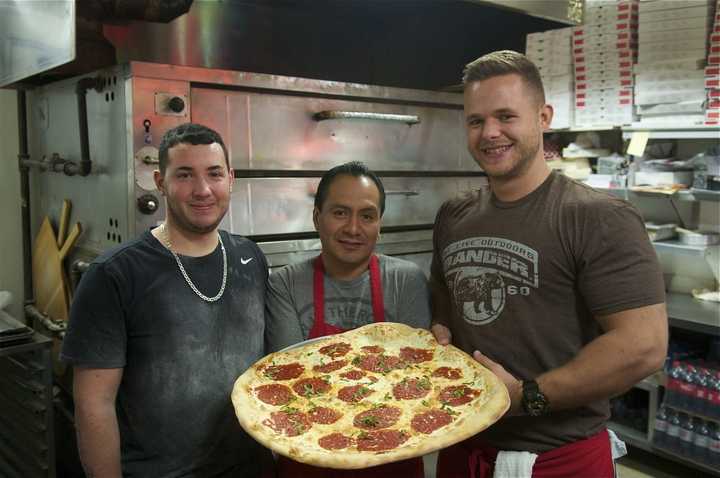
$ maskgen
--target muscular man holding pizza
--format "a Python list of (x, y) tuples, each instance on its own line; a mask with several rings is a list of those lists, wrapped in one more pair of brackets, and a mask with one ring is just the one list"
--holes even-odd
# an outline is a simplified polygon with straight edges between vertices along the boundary
[(266, 260), (259, 248), (247, 239), (217, 229), (228, 209), (233, 179), (225, 144), (216, 132), (200, 124), (183, 124), (166, 132), (159, 147), (159, 171), (155, 172), (156, 185), (167, 201), (165, 223), (101, 255), (91, 265), (81, 281), (72, 306), (70, 322), (61, 357), (74, 365), (74, 400), (79, 452), (88, 477), (137, 477), (202, 476), (253, 477), (273, 468), (271, 454), (248, 436), (238, 424), (229, 396), (235, 379), (263, 355), (264, 305), (268, 272)]
[[(380, 231), (382, 215), (385, 207), (385, 192), (380, 179), (362, 163), (352, 162), (332, 168), (323, 175), (316, 193), (313, 220), (322, 244), (322, 253), (315, 258), (287, 266), (271, 274), (267, 304), (266, 344), (269, 351), (275, 351), (307, 339), (331, 335), (374, 322), (398, 322), (420, 328), (428, 328), (430, 324), (430, 307), (425, 275), (415, 264), (401, 259), (373, 253)], [(422, 460), (417, 458), (363, 470), (343, 471), (318, 468), (281, 458), (279, 464), (280, 477), (400, 476), (423, 478)]]
[[(464, 74), (464, 112), (469, 151), (488, 176), (490, 185), (465, 198), (448, 201), (437, 214), (434, 236), (434, 253), (430, 285), (433, 302), (433, 333), (441, 344), (451, 341), (498, 375), (510, 390), (511, 407), (505, 418), (475, 437), (440, 452), (437, 477), (491, 476), (494, 465), (507, 466), (506, 457), (526, 457), (524, 476), (575, 476), (613, 477), (613, 463), (605, 422), (609, 416), (608, 398), (620, 394), (662, 366), (667, 348), (668, 330), (662, 273), (638, 212), (630, 204), (550, 171), (543, 158), (543, 131), (551, 125), (552, 107), (545, 104), (543, 88), (537, 68), (523, 55), (509, 50), (488, 54), (467, 65)], [(526, 451), (532, 454), (511, 454), (504, 451)]]

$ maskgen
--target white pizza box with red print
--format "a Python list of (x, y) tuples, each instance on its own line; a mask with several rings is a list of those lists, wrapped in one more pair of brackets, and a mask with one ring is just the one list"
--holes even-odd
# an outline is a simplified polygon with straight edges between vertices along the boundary
[(674, 103), (686, 101), (697, 101), (698, 99), (702, 100), (705, 96), (705, 90), (683, 90), (679, 91), (676, 90), (672, 91), (660, 91), (653, 93), (643, 93), (635, 95), (635, 104), (638, 105), (650, 104), (669, 103)]
[(720, 32), (712, 32), (710, 35), (709, 42), (709, 46), (712, 47), (718, 45), (720, 45)]
[(720, 124), (720, 109), (716, 109), (710, 110), (710, 109), (705, 112), (704, 123), (706, 125), (716, 125)]
[(620, 113), (598, 113), (594, 112), (590, 113), (586, 113), (576, 110), (575, 112), (574, 123), (576, 127), (593, 127), (600, 126), (604, 127), (608, 125), (628, 125), (632, 123), (634, 119), (634, 117), (631, 111), (624, 111)]
[(633, 123), (634, 126), (643, 127), (661, 127), (682, 126), (686, 127), (697, 126), (703, 126), (705, 119), (705, 114), (692, 114), (690, 115), (674, 114), (672, 115), (648, 116), (642, 116), (640, 121)]
[(678, 35), (677, 37), (673, 38), (669, 37), (659, 41), (654, 41), (652, 42), (641, 39), (638, 46), (640, 54), (640, 62), (642, 62), (643, 52), (648, 51), (687, 50), (705, 50), (707, 43), (707, 37), (702, 37), (698, 36), (687, 38)]
[(709, 17), (694, 17), (692, 18), (678, 18), (652, 22), (640, 22), (638, 26), (638, 31), (641, 38), (644, 32), (666, 31), (673, 30), (700, 29), (707, 28), (712, 23), (712, 19)]
[(679, 39), (687, 41), (701, 42), (704, 47), (708, 36), (709, 30), (708, 28), (702, 28), (700, 29), (666, 30), (654, 31), (646, 31), (638, 33), (640, 47), (646, 43), (667, 42)]
[(575, 75), (590, 75), (602, 77), (615, 77), (626, 76), (626, 73), (622, 74), (620, 73), (623, 72), (632, 71), (634, 63), (632, 58), (626, 58), (622, 59), (616, 59), (577, 63), (574, 66)]
[(644, 12), (651, 12), (659, 10), (671, 10), (688, 7), (708, 6), (713, 4), (713, 0), (659, 0), (655, 1), (642, 1), (639, 6), (639, 10), (641, 17)]
[(588, 36), (600, 34), (609, 34), (622, 32), (631, 33), (636, 33), (638, 30), (638, 26), (637, 22), (625, 21), (616, 21), (600, 24), (596, 24), (584, 25), (573, 27), (573, 38), (580, 36)]
[(715, 55), (714, 53), (713, 55), (709, 55), (707, 58), (707, 63), (710, 65), (720, 65), (720, 54)]
[(576, 91), (576, 106), (583, 106), (587, 104), (598, 103), (611, 103), (619, 105), (624, 105), (628, 104), (628, 100), (632, 105), (633, 90), (628, 88), (610, 88), (608, 89), (600, 90)]
[(693, 18), (700, 18), (709, 19), (713, 17), (714, 7), (710, 4), (703, 4), (694, 6), (688, 2), (686, 5), (680, 8), (672, 9), (641, 12), (639, 19), (640, 25), (647, 22), (656, 22), (670, 20)]
[(704, 106), (705, 100), (696, 100), (694, 101), (687, 101), (674, 103), (643, 105), (636, 105), (636, 114), (643, 116), (658, 116), (680, 114), (697, 114), (704, 113), (705, 109)]
[(574, 83), (574, 79), (573, 75), (568, 74), (562, 75), (543, 76), (543, 86), (544, 86), (546, 95), (554, 93), (562, 93), (572, 91)]
[(585, 5), (586, 13), (597, 14), (601, 12), (616, 13), (633, 12), (637, 12), (639, 1), (637, 0), (586, 0)]
[(588, 43), (577, 46), (573, 46), (573, 56), (585, 56), (590, 55), (596, 52), (610, 52), (614, 50), (625, 50), (630, 49), (632, 50), (637, 49), (637, 42), (633, 41), (626, 40), (622, 41), (618, 41), (610, 44), (602, 43)]
[(544, 64), (540, 65), (536, 64), (536, 66), (542, 78), (549, 78), (555, 76), (561, 76), (568, 75), (573, 73), (573, 66), (568, 64), (557, 63), (557, 64), (548, 65)]
[(575, 89), (576, 93), (581, 93), (587, 91), (591, 92), (597, 90), (614, 90), (631, 89), (633, 86), (633, 80), (631, 75), (630, 77), (603, 79), (588, 79), (576, 82)]
[(623, 68), (615, 66), (606, 67), (602, 64), (590, 64), (591, 68), (585, 69), (581, 71), (575, 70), (574, 82), (582, 82), (590, 80), (608, 80), (633, 79), (632, 63)]
[(651, 82), (647, 81), (637, 81), (635, 87), (635, 95), (653, 95), (667, 92), (684, 91), (695, 91), (701, 95), (704, 91), (704, 76), (696, 75), (690, 78), (656, 81)]
[(573, 61), (572, 56), (568, 53), (562, 55), (558, 54), (541, 53), (527, 52), (526, 55), (536, 66), (548, 68), (555, 64), (567, 65), (571, 67)]
[(692, 80), (702, 81), (705, 76), (705, 71), (702, 67), (690, 70), (680, 70), (660, 71), (656, 71), (648, 73), (636, 73), (635, 78), (636, 84), (644, 84), (644, 85), (671, 81)]
[(653, 63), (673, 60), (679, 58), (704, 58), (706, 55), (706, 48), (702, 48), (675, 50), (652, 50), (640, 49), (637, 63), (643, 64), (646, 63)]
[(622, 42), (637, 42), (639, 37), (637, 32), (634, 30), (624, 30), (626, 31), (606, 32), (601, 32), (586, 34), (584, 33), (574, 36), (572, 43), (573, 48), (589, 44), (603, 44), (610, 45)]
[(618, 63), (626, 61), (634, 61), (637, 56), (637, 51), (633, 49), (618, 50), (612, 49), (613, 50), (601, 51), (596, 51), (591, 54), (586, 55), (582, 54), (574, 55), (574, 60), (576, 65), (586, 65), (592, 63)]
[(704, 67), (706, 61), (704, 57), (692, 58), (684, 57), (686, 58), (678, 58), (667, 61), (644, 64), (640, 63), (634, 65), (633, 69), (636, 74), (653, 74), (672, 71), (682, 71), (695, 70)]

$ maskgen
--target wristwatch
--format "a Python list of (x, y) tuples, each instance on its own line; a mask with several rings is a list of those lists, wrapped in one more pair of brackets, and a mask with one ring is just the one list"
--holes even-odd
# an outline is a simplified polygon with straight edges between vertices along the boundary
[(546, 414), (549, 409), (549, 401), (539, 388), (538, 383), (534, 380), (531, 380), (522, 382), (522, 398), (521, 403), (524, 410), (529, 416), (537, 417)]

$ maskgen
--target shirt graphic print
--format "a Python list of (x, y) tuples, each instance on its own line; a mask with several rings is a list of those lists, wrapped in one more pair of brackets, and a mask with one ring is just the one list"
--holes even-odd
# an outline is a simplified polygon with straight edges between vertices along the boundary
[(449, 244), (443, 251), (442, 258), (444, 271), (447, 283), (457, 310), (464, 320), (473, 325), (486, 325), (496, 320), (502, 312), (508, 299), (518, 295), (529, 296), (533, 289), (537, 289), (539, 283), (538, 252), (522, 243), (502, 238), (492, 237), (479, 237), (466, 239)]

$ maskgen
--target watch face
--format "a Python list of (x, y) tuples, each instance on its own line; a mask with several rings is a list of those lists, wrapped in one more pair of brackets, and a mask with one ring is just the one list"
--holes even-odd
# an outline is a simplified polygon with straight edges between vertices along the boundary
[(523, 392), (522, 405), (528, 415), (533, 416), (539, 416), (545, 414), (548, 408), (548, 400), (540, 390), (536, 382), (532, 381), (523, 383)]

